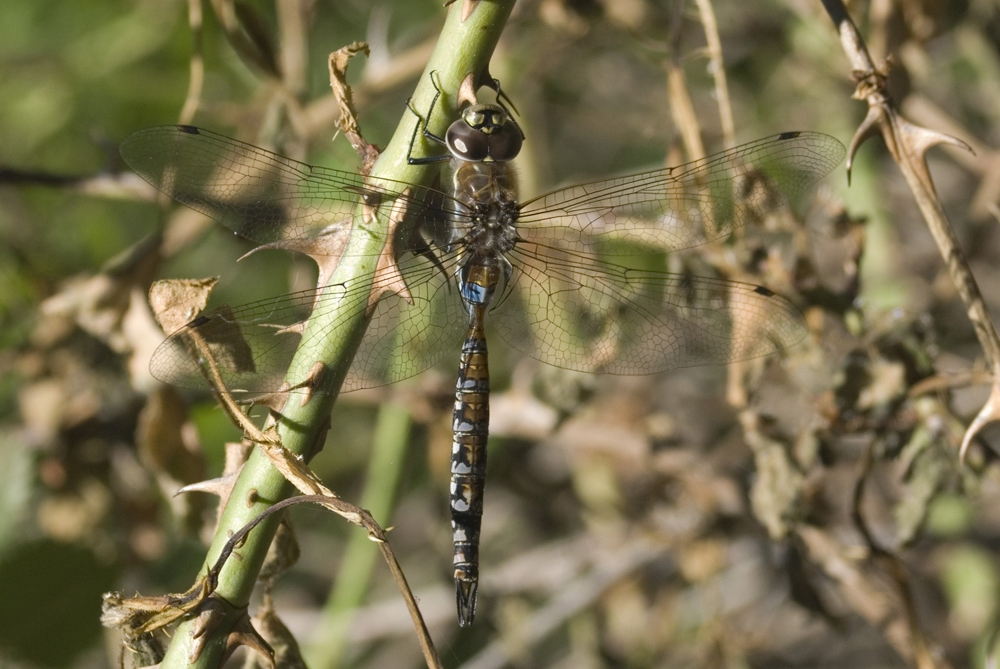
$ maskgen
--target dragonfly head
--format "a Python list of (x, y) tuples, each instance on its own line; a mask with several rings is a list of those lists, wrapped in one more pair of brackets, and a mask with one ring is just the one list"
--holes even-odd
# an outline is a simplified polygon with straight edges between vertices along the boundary
[(523, 140), (523, 135), (518, 125), (503, 106), (496, 104), (475, 104), (462, 111), (462, 118), (451, 124), (445, 136), (446, 145), (454, 157), (460, 160), (479, 162), (489, 160), (504, 162), (511, 160), (519, 153)]

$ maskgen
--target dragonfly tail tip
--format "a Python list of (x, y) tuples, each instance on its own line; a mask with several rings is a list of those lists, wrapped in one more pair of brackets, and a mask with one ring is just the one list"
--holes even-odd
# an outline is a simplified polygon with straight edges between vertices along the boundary
[(456, 595), (459, 624), (462, 628), (471, 626), (475, 615), (477, 599), (478, 582), (474, 581), (456, 580)]

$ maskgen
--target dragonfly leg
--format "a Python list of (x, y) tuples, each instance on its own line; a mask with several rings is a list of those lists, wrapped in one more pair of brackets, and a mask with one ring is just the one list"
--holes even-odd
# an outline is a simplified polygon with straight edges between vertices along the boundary
[(435, 90), (435, 94), (426, 116), (422, 115), (415, 107), (411, 98), (407, 101), (407, 105), (411, 112), (417, 117), (418, 121), (414, 129), (407, 155), (407, 163), (411, 165), (429, 164), (448, 161), (452, 157), (450, 153), (416, 158), (412, 155), (417, 139), (418, 131), (422, 133), (423, 137), (428, 140), (447, 147), (445, 139), (431, 132), (428, 127), (429, 120), (443, 92), (436, 77), (436, 72), (431, 72), (430, 77)]
[[(519, 115), (519, 112), (511, 99), (502, 91), (499, 79), (493, 77), (489, 77), (489, 82), (486, 86), (494, 90), (497, 96), (497, 104), (510, 114), (510, 110)], [(519, 124), (515, 124), (521, 134), (522, 140), (526, 138)]]

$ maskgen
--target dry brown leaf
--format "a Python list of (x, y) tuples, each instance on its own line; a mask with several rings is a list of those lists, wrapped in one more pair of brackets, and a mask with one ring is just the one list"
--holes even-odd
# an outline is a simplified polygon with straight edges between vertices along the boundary
[(104, 627), (121, 629), (127, 638), (138, 635), (149, 633), (162, 628), (178, 620), (185, 615), (198, 609), (207, 599), (215, 587), (215, 582), (207, 578), (200, 578), (186, 593), (155, 596), (139, 596), (126, 598), (115, 592), (105, 593), (103, 598), (101, 622)]
[(274, 666), (278, 669), (307, 669), (297, 641), (289, 630), (280, 619), (274, 610), (270, 597), (265, 597), (264, 604), (252, 619), (263, 638), (273, 650)]
[(754, 454), (756, 474), (750, 493), (751, 506), (755, 516), (766, 528), (771, 538), (777, 540), (785, 538), (802, 515), (802, 501), (805, 478), (794, 463), (785, 444), (766, 436), (759, 430), (758, 417), (752, 410), (741, 412), (740, 417), (746, 442)]
[(154, 472), (161, 473), (182, 484), (191, 483), (202, 479), (205, 473), (205, 461), (192, 424), (188, 421), (187, 406), (173, 388), (165, 388), (151, 395), (139, 417), (139, 424), (137, 428), (137, 444), (141, 461)]
[(258, 575), (258, 581), (265, 583), (265, 588), (269, 592), (277, 578), (297, 562), (301, 554), (300, 548), (293, 528), (287, 518), (283, 518), (269, 548), (263, 565)]
[(189, 279), (181, 280), (173, 279), (154, 282), (150, 288), (149, 297), (150, 305), (157, 321), (167, 334), (175, 332), (190, 322), (205, 308), (210, 294), (219, 280), (217, 276), (203, 279)]
[(135, 285), (130, 294), (129, 306), (121, 325), (121, 330), (129, 348), (132, 352), (128, 359), (128, 373), (133, 387), (142, 392), (160, 385), (149, 372), (149, 364), (153, 353), (163, 340), (163, 333), (153, 316), (145, 292)]
[(185, 485), (202, 480), (206, 473), (206, 465), (193, 423), (188, 420), (187, 407), (173, 388), (163, 387), (149, 395), (146, 405), (139, 414), (136, 440), (139, 458), (147, 470), (153, 473), (163, 494), (172, 501), (175, 515), (183, 520), (184, 526), (194, 532), (200, 524), (203, 505), (200, 500), (183, 496), (176, 496), (178, 489)]
[(369, 45), (364, 42), (355, 42), (329, 54), (328, 65), (331, 89), (339, 107), (338, 125), (362, 160), (361, 174), (368, 175), (379, 154), (377, 147), (368, 143), (362, 136), (357, 119), (357, 112), (354, 106), (351, 89), (346, 82), (346, 69), (351, 59), (359, 53), (369, 54)]
[(210, 316), (216, 322), (221, 322), (224, 327), (214, 327), (206, 330), (191, 328), (186, 331), (186, 336), (192, 340), (201, 340), (192, 342), (197, 347), (199, 343), (204, 343), (209, 348), (207, 352), (218, 367), (240, 373), (248, 373), (256, 370), (253, 353), (243, 334), (240, 326), (233, 315), (231, 306), (223, 305), (211, 312)]
[(71, 317), (80, 327), (118, 352), (127, 351), (127, 343), (121, 332), (121, 322), (128, 307), (131, 282), (124, 278), (101, 273), (91, 277), (73, 279), (58, 293), (44, 301), (40, 307), (40, 312), (48, 317), (58, 315)]

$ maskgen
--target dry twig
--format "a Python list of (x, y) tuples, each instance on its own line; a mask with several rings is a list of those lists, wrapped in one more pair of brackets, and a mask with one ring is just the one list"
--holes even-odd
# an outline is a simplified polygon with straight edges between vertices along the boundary
[(881, 134), (891, 155), (900, 168), (943, 258), (976, 333), (993, 376), (991, 396), (969, 427), (962, 442), (960, 453), (963, 459), (972, 439), (986, 424), (1000, 419), (1000, 338), (988, 313), (980, 290), (936, 193), (926, 162), (926, 150), (940, 143), (970, 149), (964, 142), (948, 135), (912, 124), (900, 115), (886, 88), (889, 58), (878, 67), (874, 64), (861, 36), (840, 0), (823, 0), (824, 6), (837, 28), (844, 49), (853, 67), (852, 76), (856, 83), (855, 97), (866, 101), (869, 107), (868, 114), (851, 141), (847, 161), (848, 175), (856, 151), (865, 140), (877, 133)]

